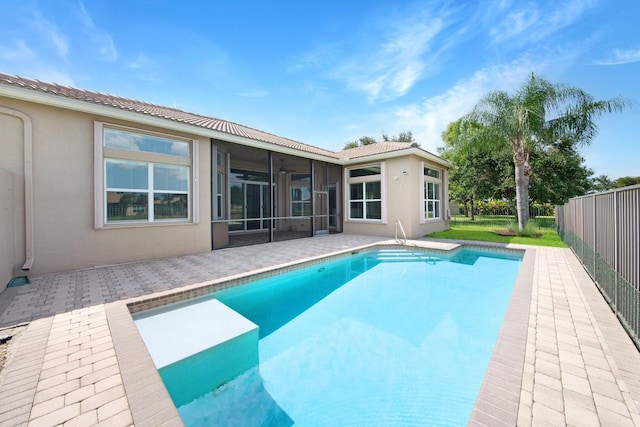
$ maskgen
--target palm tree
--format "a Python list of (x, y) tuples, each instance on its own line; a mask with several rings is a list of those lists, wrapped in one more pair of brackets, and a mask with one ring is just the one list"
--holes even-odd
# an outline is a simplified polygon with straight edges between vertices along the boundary
[(491, 92), (484, 96), (465, 119), (479, 122), (484, 125), (487, 134), (482, 137), (482, 141), (490, 141), (497, 146), (509, 145), (511, 149), (515, 168), (516, 196), (519, 229), (523, 230), (529, 220), (529, 196), (530, 154), (537, 147), (570, 144), (574, 145), (589, 144), (599, 131), (593, 119), (603, 114), (622, 111), (629, 103), (621, 98), (598, 101), (581, 89), (558, 84), (553, 84), (532, 74), (528, 81), (513, 95), (500, 91)]
[(592, 181), (592, 191), (595, 192), (607, 191), (613, 188), (614, 182), (606, 175), (602, 175), (595, 177)]

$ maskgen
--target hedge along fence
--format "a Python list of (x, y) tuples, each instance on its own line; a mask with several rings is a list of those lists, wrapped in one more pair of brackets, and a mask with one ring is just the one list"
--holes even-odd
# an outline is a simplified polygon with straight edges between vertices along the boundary
[(640, 184), (611, 191), (571, 199), (566, 205), (557, 207), (557, 226), (559, 235), (576, 254), (588, 272), (638, 348), (640, 348)]
[[(474, 202), (474, 220), (471, 219), (469, 206), (461, 204), (453, 207), (452, 212), (458, 207), (458, 213), (451, 214), (451, 225), (468, 225), (472, 224), (484, 227), (506, 229), (512, 224), (517, 224), (516, 207), (507, 202), (497, 201), (483, 202), (485, 201)], [(552, 205), (544, 204), (533, 204), (529, 206), (530, 217), (530, 221), (536, 228), (551, 229), (555, 229), (555, 209)]]

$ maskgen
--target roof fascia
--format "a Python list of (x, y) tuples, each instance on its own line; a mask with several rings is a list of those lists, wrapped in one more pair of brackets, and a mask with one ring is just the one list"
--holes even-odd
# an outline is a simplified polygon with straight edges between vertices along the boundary
[(418, 148), (413, 147), (407, 149), (384, 153), (381, 153), (349, 159), (345, 159), (344, 165), (346, 166), (373, 161), (382, 161), (387, 159), (414, 155), (447, 168), (450, 168), (450, 163), (446, 160), (429, 152)]
[(118, 119), (145, 125), (211, 138), (255, 148), (336, 164), (343, 165), (344, 160), (282, 146), (222, 132), (172, 120), (153, 116), (141, 113), (75, 99), (53, 94), (38, 92), (34, 90), (0, 84), (0, 95), (9, 98), (91, 114), (94, 114), (114, 119)]

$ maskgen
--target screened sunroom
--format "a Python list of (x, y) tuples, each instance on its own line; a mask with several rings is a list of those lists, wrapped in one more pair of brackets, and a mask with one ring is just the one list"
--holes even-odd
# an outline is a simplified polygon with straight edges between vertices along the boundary
[(342, 165), (220, 141), (214, 141), (212, 149), (212, 188), (215, 192), (212, 198), (212, 249), (320, 235), (342, 231), (341, 227), (343, 210), (341, 193), (342, 183)]

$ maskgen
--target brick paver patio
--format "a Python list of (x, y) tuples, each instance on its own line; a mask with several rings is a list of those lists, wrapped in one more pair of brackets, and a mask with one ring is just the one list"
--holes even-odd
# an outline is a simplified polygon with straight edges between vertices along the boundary
[[(12, 343), (8, 364), (0, 374), (0, 425), (63, 426), (111, 425), (136, 426), (183, 425), (134, 325), (125, 302), (152, 295), (165, 294), (232, 276), (383, 242), (383, 238), (340, 234), (328, 236), (221, 250), (198, 255), (96, 268), (34, 277), (32, 284), (8, 289), (0, 294), (0, 328), (28, 322), (28, 326)], [(629, 339), (573, 253), (568, 249), (535, 247), (527, 252), (532, 262), (524, 294), (513, 298), (501, 335), (470, 425), (526, 425), (640, 426), (640, 354)], [(454, 244), (425, 240), (417, 244), (449, 249)]]

